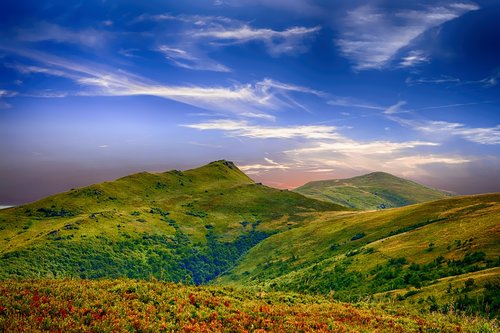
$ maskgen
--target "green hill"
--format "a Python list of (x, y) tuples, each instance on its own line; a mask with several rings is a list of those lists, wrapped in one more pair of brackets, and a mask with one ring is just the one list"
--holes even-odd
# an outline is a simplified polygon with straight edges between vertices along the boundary
[[(196, 169), (158, 173), (138, 173), (110, 182), (101, 183), (55, 195), (33, 203), (0, 210), (0, 280), (54, 278), (124, 278), (153, 279), (191, 284), (218, 284), (252, 288), (249, 290), (296, 292), (321, 295), (326, 298), (347, 301), (372, 300), (384, 302), (389, 299), (406, 307), (431, 311), (452, 309), (498, 317), (500, 305), (499, 258), (500, 193), (448, 198), (404, 207), (373, 211), (351, 211), (334, 203), (316, 200), (291, 191), (274, 189), (255, 183), (229, 161), (217, 161)], [(387, 174), (371, 174), (355, 180), (355, 184), (380, 184), (380, 178), (387, 178), (395, 184), (409, 183)]]
[(196, 169), (155, 174), (145, 172), (55, 195), (33, 203), (0, 211), (0, 278), (67, 277), (93, 278), (108, 277), (150, 278), (155, 277), (163, 280), (193, 282), (197, 284), (207, 282), (234, 265), (238, 258), (250, 248), (272, 234), (304, 224), (311, 218), (307, 214), (324, 211), (345, 209), (340, 206), (307, 198), (293, 192), (279, 190), (256, 184), (231, 162), (217, 161)]
[(440, 199), (452, 196), (448, 193), (429, 188), (411, 181), (400, 178), (384, 172), (375, 172), (369, 174), (347, 179), (336, 179), (310, 182), (294, 190), (296, 192), (315, 199), (331, 202), (355, 209), (369, 210), (385, 208), (398, 207)]
[[(271, 236), (251, 249), (236, 267), (218, 279), (217, 283), (253, 285), (272, 290), (295, 291), (328, 295), (346, 301), (354, 301), (396, 290), (401, 294), (397, 300), (402, 301), (411, 295), (416, 307), (445, 307), (451, 300), (456, 306), (490, 313), (498, 316), (500, 305), (500, 281), (498, 273), (500, 250), (499, 242), (500, 236), (500, 193), (452, 198), (394, 209), (368, 212), (332, 212), (318, 213), (315, 220), (296, 228)], [(470, 286), (465, 287), (464, 283), (469, 273), (491, 272), (480, 279), (475, 278)], [(458, 282), (448, 281), (453, 284), (448, 293), (443, 293), (440, 280), (454, 276)]]

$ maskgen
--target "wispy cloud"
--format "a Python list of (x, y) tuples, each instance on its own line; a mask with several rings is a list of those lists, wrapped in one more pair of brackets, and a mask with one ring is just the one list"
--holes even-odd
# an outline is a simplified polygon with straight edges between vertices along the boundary
[(270, 170), (286, 170), (291, 168), (292, 166), (291, 165), (279, 163), (272, 160), (268, 158), (264, 158), (264, 160), (268, 163), (266, 164), (262, 164), (258, 163), (254, 164), (245, 164), (237, 166), (240, 168), (240, 169), (248, 174), (259, 174), (263, 172), (266, 172)]
[(408, 77), (404, 82), (408, 85), (427, 84), (442, 84), (459, 83), (462, 81), (459, 79), (454, 77), (448, 76), (439, 76), (441, 77), (429, 78), (414, 78)]
[(490, 145), (495, 145), (500, 144), (500, 124), (493, 127), (469, 127), (464, 124), (444, 121), (428, 120), (419, 120), (403, 118), (396, 115), (389, 115), (388, 118), (402, 126), (411, 128), (411, 129), (422, 132), (432, 137), (438, 138), (459, 137), (465, 140), (479, 144)]
[(429, 121), (417, 125), (414, 129), (428, 133), (438, 133), (441, 135), (459, 136), (468, 141), (480, 144), (493, 145), (500, 144), (500, 124), (494, 127), (476, 128), (468, 127), (460, 123), (454, 123), (443, 121)]
[(285, 140), (290, 148), (280, 152), (278, 159), (265, 157), (263, 162), (255, 161), (254, 163), (242, 164), (242, 170), (251, 174), (260, 175), (279, 170), (286, 170), (297, 172), (329, 173), (334, 170), (343, 172), (355, 170), (364, 172), (376, 170), (383, 170), (401, 175), (412, 176), (426, 174), (426, 167), (430, 165), (452, 166), (471, 162), (470, 158), (457, 155), (446, 155), (429, 153), (433, 148), (438, 147), (439, 143), (419, 140), (405, 141), (375, 140), (368, 141), (356, 140), (338, 132), (338, 128), (331, 126), (297, 125), (293, 126), (264, 126), (245, 121), (238, 121), (227, 119), (220, 119), (211, 121), (182, 125), (189, 128), (204, 131), (220, 131), (229, 137), (237, 137), (258, 140)]
[(221, 72), (230, 72), (231, 70), (227, 67), (222, 64), (218, 63), (211, 59), (203, 56), (197, 56), (185, 50), (181, 49), (177, 47), (171, 47), (166, 45), (162, 45), (157, 49), (164, 54), (165, 58), (172, 62), (175, 65), (179, 67), (194, 70), (203, 70)]
[(17, 38), (22, 41), (29, 42), (54, 41), (54, 42), (75, 44), (81, 46), (91, 47), (94, 48), (98, 46), (104, 45), (108, 38), (108, 35), (103, 31), (90, 28), (83, 30), (74, 30), (55, 24), (47, 22), (39, 22), (30, 27), (18, 30), (18, 34)]
[(7, 97), (13, 97), (17, 95), (18, 93), (14, 91), (5, 90), (1, 90), (0, 88), (0, 98)]
[(375, 104), (360, 100), (350, 97), (335, 97), (327, 101), (327, 104), (334, 106), (350, 107), (354, 108), (358, 108), (376, 110), (385, 110), (385, 107)]
[(477, 80), (463, 79), (458, 78), (450, 76), (443, 76), (432, 78), (424, 78), (426, 77), (416, 78), (408, 77), (405, 81), (406, 84), (410, 86), (412, 85), (425, 84), (452, 84), (452, 86), (467, 85), (476, 85), (481, 86), (485, 88), (491, 88), (497, 85), (500, 78), (500, 70), (490, 75)]
[(335, 139), (341, 137), (336, 132), (336, 128), (331, 126), (315, 125), (289, 126), (272, 126), (254, 125), (246, 121), (239, 121), (227, 119), (220, 119), (193, 124), (186, 124), (182, 126), (199, 130), (214, 130), (226, 132), (226, 135), (236, 137), (243, 137), (257, 139), (290, 139), (294, 138), (313, 139)]
[(22, 74), (44, 74), (54, 76), (59, 76), (63, 77), (67, 75), (66, 74), (65, 72), (57, 69), (37, 66), (31, 65), (26, 65), (18, 63), (5, 63), (4, 66), (11, 69), (15, 70)]
[[(343, 54), (353, 62), (355, 70), (379, 69), (385, 66), (398, 51), (409, 44), (414, 39), (429, 29), (440, 25), (469, 11), (480, 8), (474, 4), (452, 3), (444, 6), (432, 6), (417, 10), (386, 10), (370, 5), (365, 5), (348, 12), (341, 26), (341, 37), (336, 41)], [(409, 65), (423, 60), (422, 55), (409, 55), (401, 64)]]
[(288, 27), (282, 30), (277, 30), (265, 27), (255, 27), (251, 23), (221, 16), (185, 15), (175, 15), (167, 13), (154, 15), (144, 14), (136, 18), (133, 22), (153, 21), (159, 24), (175, 22), (183, 28), (176, 31), (168, 31), (172, 39), (167, 46), (169, 50), (159, 50), (166, 54), (174, 64), (184, 68), (200, 70), (198, 69), (221, 71), (228, 71), (226, 67), (209, 58), (207, 55), (211, 50), (230, 45), (241, 44), (252, 42), (262, 43), (271, 56), (294, 55), (306, 52), (309, 48), (307, 42), (322, 29), (318, 26), (309, 27), (299, 26)]
[(305, 39), (312, 37), (317, 32), (320, 30), (320, 26), (310, 27), (293, 27), (280, 31), (267, 28), (254, 28), (246, 24), (236, 27), (223, 27), (195, 32), (193, 36), (205, 39), (206, 38), (217, 41), (226, 41), (233, 44), (238, 43), (245, 43), (253, 41), (262, 42), (266, 47), (268, 51), (271, 55), (278, 56), (284, 54), (292, 54), (303, 53), (308, 49), (304, 43)]
[(392, 114), (399, 113), (403, 112), (402, 107), (408, 103), (405, 101), (399, 101), (395, 104), (390, 106), (386, 109), (384, 110), (384, 114)]
[(314, 143), (306, 147), (287, 151), (296, 155), (307, 153), (317, 153), (321, 152), (338, 153), (355, 153), (365, 155), (371, 155), (392, 154), (407, 149), (415, 148), (421, 146), (438, 146), (439, 144), (431, 142), (420, 141), (395, 142), (384, 140), (379, 141), (363, 142), (354, 140), (342, 137), (335, 142), (327, 142), (323, 141)]
[(2, 99), (7, 98), (13, 97), (17, 95), (18, 95), (18, 93), (14, 91), (4, 90), (0, 89), (0, 109), (8, 109), (12, 108), (12, 105), (4, 100)]
[(388, 162), (389, 166), (391, 164), (403, 165), (407, 168), (415, 168), (420, 165), (437, 164), (461, 164), (470, 162), (472, 160), (461, 157), (446, 157), (434, 155), (421, 155), (409, 156), (401, 157), (397, 158), (390, 162)]
[(16, 65), (11, 67), (24, 74), (36, 73), (67, 78), (85, 88), (76, 94), (83, 96), (123, 96), (146, 95), (169, 99), (205, 109), (235, 114), (243, 117), (258, 118), (273, 120), (274, 116), (270, 112), (288, 107), (295, 108), (301, 104), (291, 95), (296, 94), (306, 94), (321, 96), (321, 92), (305, 87), (277, 81), (267, 78), (254, 83), (238, 84), (233, 84), (229, 86), (179, 86), (162, 84), (122, 70), (104, 68), (96, 64), (74, 62), (47, 54), (32, 51), (16, 49), (12, 51), (43, 64), (43, 67), (37, 66)]
[(430, 58), (422, 51), (416, 50), (418, 51), (410, 51), (406, 56), (401, 59), (400, 66), (403, 67), (412, 67), (430, 62)]

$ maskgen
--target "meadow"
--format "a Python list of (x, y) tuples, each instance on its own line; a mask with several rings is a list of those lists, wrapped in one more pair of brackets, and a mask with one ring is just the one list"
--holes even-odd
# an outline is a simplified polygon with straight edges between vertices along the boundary
[(478, 317), (465, 317), (451, 313), (445, 314), (426, 313), (416, 314), (400, 309), (391, 309), (390, 304), (378, 305), (359, 303), (355, 304), (341, 303), (322, 297), (294, 293), (268, 292), (242, 288), (228, 288), (208, 286), (199, 287), (155, 281), (121, 279), (115, 280), (49, 280), (3, 281), (0, 287), (0, 331), (7, 332), (218, 332), (429, 332), (497, 332), (497, 323)]

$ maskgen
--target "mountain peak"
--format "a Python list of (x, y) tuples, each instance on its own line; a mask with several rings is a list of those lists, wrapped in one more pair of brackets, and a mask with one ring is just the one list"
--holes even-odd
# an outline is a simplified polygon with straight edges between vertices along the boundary
[(219, 160), (211, 162), (207, 165), (222, 165), (227, 167), (231, 169), (238, 169), (234, 163), (231, 161), (227, 161), (229, 160), (221, 159), (223, 160)]
[(219, 185), (222, 182), (228, 183), (229, 186), (235, 185), (250, 184), (255, 182), (251, 179), (242, 171), (231, 161), (226, 160), (222, 159), (222, 160), (213, 161), (203, 166), (185, 171), (184, 174), (185, 174), (200, 180), (201, 181), (216, 180)]

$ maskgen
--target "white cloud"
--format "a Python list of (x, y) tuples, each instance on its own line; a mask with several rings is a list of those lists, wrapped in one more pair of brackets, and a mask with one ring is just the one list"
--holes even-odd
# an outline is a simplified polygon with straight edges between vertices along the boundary
[(321, 168), (317, 169), (308, 170), (305, 172), (314, 173), (329, 173), (335, 171), (335, 169), (329, 168)]
[(434, 84), (455, 83), (459, 83), (462, 81), (459, 79), (454, 77), (448, 76), (440, 76), (442, 77), (432, 78), (412, 78), (408, 77), (405, 81), (405, 83), (409, 85), (424, 84), (431, 83), (429, 84)]
[(412, 67), (426, 63), (430, 62), (430, 58), (429, 57), (425, 55), (423, 51), (411, 51), (406, 55), (408, 56), (403, 57), (400, 63), (400, 66), (405, 67)]
[(18, 93), (14, 91), (4, 90), (0, 90), (0, 98), (7, 97), (13, 97), (17, 95)]
[(175, 65), (179, 67), (194, 70), (203, 70), (221, 72), (230, 72), (231, 70), (227, 67), (222, 64), (216, 62), (211, 59), (201, 56), (197, 56), (185, 50), (178, 48), (165, 45), (161, 45), (157, 50), (164, 54), (165, 58)]
[[(385, 108), (381, 106), (363, 101), (354, 98), (348, 97), (335, 97), (332, 99), (327, 101), (327, 104), (334, 106), (350, 107), (377, 110), (385, 110)], [(345, 114), (348, 115), (350, 114)]]
[(408, 103), (405, 101), (400, 101), (395, 104), (387, 108), (384, 112), (384, 114), (392, 114), (404, 112), (401, 108)]
[[(145, 21), (147, 20), (156, 22), (159, 24), (171, 22), (177, 22), (177, 27), (171, 27), (169, 32), (173, 39), (169, 44), (170, 48), (186, 51), (191, 54), (196, 54), (196, 57), (208, 61), (207, 56), (201, 56), (202, 50), (207, 53), (213, 49), (229, 45), (240, 44), (251, 42), (259, 42), (264, 44), (268, 53), (274, 56), (286, 55), (293, 55), (306, 52), (308, 48), (306, 41), (311, 38), (321, 29), (319, 26), (309, 27), (299, 26), (289, 27), (282, 30), (276, 30), (269, 28), (253, 27), (250, 22), (246, 22), (221, 16), (183, 15), (175, 15), (168, 13), (155, 15), (144, 14), (136, 18), (135, 22)], [(180, 25), (183, 29), (178, 29)]]
[(235, 27), (222, 27), (194, 32), (193, 36), (205, 39), (220, 41), (227, 41), (231, 43), (246, 43), (252, 41), (258, 41), (263, 43), (271, 55), (293, 54), (302, 53), (308, 49), (304, 44), (305, 39), (310, 37), (320, 30), (320, 26), (310, 27), (293, 27), (280, 31), (267, 28), (254, 28), (246, 24)]
[(471, 160), (466, 158), (458, 157), (445, 157), (433, 155), (416, 155), (414, 156), (408, 156), (397, 158), (387, 163), (388, 165), (395, 164), (399, 166), (403, 165), (407, 168), (415, 168), (420, 165), (437, 164), (461, 164), (471, 162)]
[(141, 51), (139, 49), (135, 48), (130, 48), (128, 49), (122, 49), (118, 50), (118, 53), (123, 56), (131, 58), (139, 58), (139, 56), (135, 54), (137, 51)]
[(478, 128), (472, 128), (460, 123), (452, 123), (444, 121), (428, 121), (416, 125), (414, 129), (432, 134), (433, 133), (445, 134), (453, 136), (459, 136), (468, 141), (480, 144), (493, 145), (500, 144), (500, 124), (494, 127)]
[(306, 147), (289, 150), (288, 153), (298, 155), (306, 153), (317, 153), (321, 152), (340, 153), (356, 153), (366, 155), (375, 155), (392, 154), (406, 149), (415, 148), (421, 146), (438, 146), (439, 144), (431, 142), (419, 141), (395, 142), (382, 140), (382, 141), (361, 142), (343, 137), (341, 137), (335, 142), (324, 142), (326, 141), (315, 142)]
[(1, 90), (0, 88), (0, 109), (8, 109), (12, 108), (12, 106), (11, 104), (4, 101), (3, 98), (9, 98), (18, 95), (18, 93), (14, 91), (5, 90)]
[(433, 78), (414, 78), (408, 77), (404, 82), (409, 85), (424, 84), (445, 84), (452, 83), (455, 85), (478, 85), (484, 88), (491, 88), (497, 85), (500, 78), (500, 72), (496, 72), (486, 77), (475, 80), (469, 80), (448, 76), (444, 76)]
[(15, 70), (22, 74), (44, 74), (54, 76), (59, 76), (63, 77), (66, 76), (66, 73), (60, 70), (55, 69), (51, 68), (46, 68), (37, 66), (29, 65), (25, 65), (17, 63), (12, 64), (8, 63), (7, 62), (4, 66)]
[[(388, 115), (388, 119), (392, 120), (402, 126), (408, 127), (414, 130), (422, 132), (432, 137), (439, 138), (444, 138), (456, 136), (468, 141), (480, 144), (491, 145), (500, 144), (500, 124), (493, 127), (469, 127), (461, 123), (455, 123), (444, 121), (422, 120), (407, 119), (392, 115)], [(459, 106), (468, 104), (458, 104)], [(444, 108), (448, 106), (440, 106)]]
[[(340, 37), (336, 42), (345, 57), (349, 58), (354, 64), (354, 69), (358, 70), (377, 69), (384, 67), (399, 50), (408, 45), (414, 39), (429, 29), (460, 16), (466, 12), (478, 9), (478, 5), (470, 4), (453, 3), (445, 6), (437, 6), (429, 7), (419, 10), (407, 10), (385, 11), (371, 5), (365, 5), (348, 12), (342, 23)], [(409, 58), (407, 64), (419, 58)]]
[(274, 162), (273, 160), (273, 163), (269, 163), (268, 159), (264, 159), (270, 164), (258, 164), (260, 163), (255, 164), (239, 165), (238, 168), (245, 172), (249, 174), (258, 174), (262, 172), (266, 172), (266, 171), (279, 169), (282, 170), (290, 169), (292, 167), (291, 166)]
[(240, 137), (244, 137), (256, 139), (290, 139), (294, 138), (313, 139), (334, 139), (339, 138), (339, 134), (335, 133), (336, 128), (331, 126), (315, 125), (289, 126), (271, 126), (253, 125), (245, 121), (238, 121), (226, 119), (220, 119), (200, 123), (181, 125), (185, 127), (201, 130), (213, 130), (224, 131), (229, 136)]
[(354, 172), (366, 172), (381, 170), (410, 177), (428, 175), (428, 166), (438, 166), (442, 169), (471, 162), (471, 158), (455, 155), (445, 155), (429, 153), (430, 150), (441, 144), (435, 142), (416, 140), (399, 142), (387, 140), (362, 141), (351, 138), (337, 132), (337, 128), (330, 126), (302, 125), (288, 126), (265, 126), (253, 124), (247, 121), (238, 121), (227, 119), (220, 119), (193, 124), (187, 124), (182, 126), (199, 130), (210, 130), (223, 132), (226, 136), (262, 140), (272, 139), (287, 140), (288, 149), (280, 152), (279, 158), (264, 157), (265, 163), (256, 162), (242, 165), (242, 170), (250, 174), (260, 175), (278, 170), (288, 170), (290, 172), (325, 173), (334, 171), (348, 174)]
[(36, 73), (58, 76), (67, 78), (86, 88), (79, 92), (79, 96), (122, 96), (145, 95), (158, 97), (172, 100), (209, 110), (235, 114), (244, 117), (274, 120), (274, 116), (268, 112), (285, 108), (295, 108), (300, 105), (292, 95), (298, 93), (309, 94), (320, 96), (322, 93), (309, 88), (281, 82), (266, 78), (255, 83), (239, 84), (233, 84), (229, 86), (181, 86), (161, 84), (122, 70), (110, 69), (91, 63), (77, 63), (39, 52), (24, 50), (2, 48), (44, 64), (45, 67), (16, 65), (12, 67), (23, 74)]
[(62, 43), (67, 43), (94, 48), (105, 44), (106, 40), (108, 39), (106, 33), (92, 28), (83, 30), (72, 30), (52, 23), (44, 22), (39, 22), (28, 28), (20, 29), (18, 32), (18, 39), (22, 41), (32, 42), (51, 41)]

